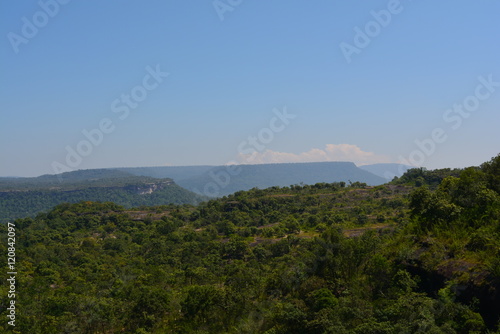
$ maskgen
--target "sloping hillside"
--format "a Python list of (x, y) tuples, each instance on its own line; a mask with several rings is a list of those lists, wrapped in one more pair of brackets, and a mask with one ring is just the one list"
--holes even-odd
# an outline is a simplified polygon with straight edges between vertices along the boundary
[(0, 178), (0, 223), (18, 218), (33, 216), (39, 212), (44, 211), (64, 202), (74, 203), (82, 201), (97, 201), (106, 202), (111, 201), (126, 207), (132, 207), (146, 205), (150, 206), (172, 204), (197, 204), (205, 198), (180, 187), (170, 179), (165, 178), (161, 179), (148, 177), (136, 176), (125, 172), (102, 169), (96, 170), (85, 170), (66, 173), (58, 175), (46, 175), (34, 178)]
[(151, 167), (116, 168), (116, 170), (123, 171), (134, 175), (141, 176), (147, 176), (157, 178), (171, 178), (177, 183), (180, 181), (184, 180), (201, 175), (216, 167), (214, 166), (204, 165), (206, 166), (173, 166)]
[(242, 165), (229, 167), (225, 166), (158, 167), (151, 167), (128, 169), (121, 169), (137, 175), (159, 176), (173, 178), (176, 183), (185, 188), (194, 192), (208, 196), (225, 196), (241, 190), (248, 190), (255, 187), (262, 189), (274, 186), (288, 186), (294, 184), (313, 184), (321, 182), (360, 182), (372, 185), (379, 185), (385, 183), (385, 179), (357, 167), (352, 162), (321, 162), (317, 163), (292, 163), (274, 164)]
[[(1, 233), (15, 232), (19, 262), (14, 265), (17, 271), (16, 330), (22, 333), (222, 333), (307, 334), (330, 333), (441, 333), (452, 334), (471, 333), (498, 334), (500, 314), (500, 156), (478, 168), (469, 168), (443, 178), (435, 188), (413, 185), (413, 170), (403, 178), (408, 184), (386, 184), (370, 188), (361, 184), (325, 183), (243, 191), (194, 206), (168, 206), (127, 210), (113, 203), (91, 203), (63, 204), (36, 217), (17, 220), (14, 224), (0, 226)], [(434, 180), (434, 175), (421, 169), (422, 180)], [(0, 323), (0, 332), (11, 333), (5, 321)], [(0, 253), (8, 253), (7, 243), (0, 243)], [(3, 306), (0, 316), (6, 318), (8, 310)], [(4, 305), (8, 287), (3, 284)]]
[(278, 186), (282, 187), (294, 184), (305, 184), (310, 185), (322, 182), (332, 183), (333, 182), (361, 182), (370, 185), (378, 185), (383, 184), (385, 180), (373, 174), (356, 167), (354, 163), (346, 162), (323, 162), (319, 163), (298, 163), (276, 164), (241, 165), (230, 170), (240, 171), (233, 176), (226, 166), (215, 167), (202, 175), (188, 179), (179, 181), (180, 185), (194, 192), (210, 196), (221, 196), (228, 195), (237, 191), (246, 190), (253, 188), (265, 189), (269, 187)]
[(380, 164), (375, 164), (359, 166), (359, 168), (365, 170), (385, 179), (387, 182), (392, 181), (394, 177), (399, 177), (403, 175), (406, 171), (414, 167), (406, 165), (394, 163), (378, 163)]

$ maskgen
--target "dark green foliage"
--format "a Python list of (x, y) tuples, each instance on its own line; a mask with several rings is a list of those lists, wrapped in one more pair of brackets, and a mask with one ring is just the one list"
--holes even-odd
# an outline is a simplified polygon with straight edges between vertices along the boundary
[(494, 190), (498, 193), (500, 193), (500, 154), (488, 162), (484, 163), (481, 167), (481, 169), (485, 172), (487, 181), (490, 189)]
[(451, 176), (458, 177), (461, 171), (460, 169), (448, 169), (450, 168), (431, 170), (427, 170), (424, 168), (412, 168), (407, 171), (400, 177), (395, 179), (390, 183), (395, 184), (403, 184), (412, 185), (418, 187), (426, 185), (432, 188), (436, 187), (447, 177)]
[[(496, 168), (498, 157), (482, 167), (464, 170), (459, 175), (445, 177), (435, 188), (424, 186), (413, 188), (394, 184), (372, 187), (361, 185), (346, 186), (339, 183), (255, 189), (197, 205), (174, 205), (128, 209), (113, 203), (82, 202), (58, 205), (49, 212), (16, 221), (18, 301), (17, 333), (209, 333), (374, 333), (498, 333), (500, 299), (496, 293), (500, 287), (500, 210), (495, 178)], [(7, 285), (0, 286), (1, 317), (6, 319)], [(13, 333), (5, 321), (0, 323), (0, 333)], [(6, 242), (0, 244), (0, 252), (6, 254)], [(7, 233), (6, 225), (0, 225), (2, 235)]]
[(171, 179), (158, 179), (135, 176), (124, 172), (111, 170), (84, 170), (57, 175), (49, 175), (33, 178), (0, 179), (0, 222), (5, 222), (18, 218), (33, 216), (40, 211), (44, 211), (64, 202), (75, 203), (82, 201), (114, 202), (129, 208), (140, 206), (151, 206), (171, 203), (176, 204), (197, 204), (206, 198), (190, 192), (173, 183)]

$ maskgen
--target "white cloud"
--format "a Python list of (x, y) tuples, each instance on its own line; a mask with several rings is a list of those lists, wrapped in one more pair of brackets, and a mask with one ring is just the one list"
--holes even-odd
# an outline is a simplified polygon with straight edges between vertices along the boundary
[(314, 148), (308, 151), (297, 154), (291, 153), (274, 151), (269, 149), (262, 152), (255, 151), (251, 154), (239, 154), (238, 161), (243, 164), (285, 163), (296, 162), (314, 162), (337, 161), (345, 161), (354, 162), (357, 166), (361, 165), (392, 162), (390, 158), (386, 156), (364, 151), (356, 145), (346, 144), (327, 144), (324, 149), (320, 149)]

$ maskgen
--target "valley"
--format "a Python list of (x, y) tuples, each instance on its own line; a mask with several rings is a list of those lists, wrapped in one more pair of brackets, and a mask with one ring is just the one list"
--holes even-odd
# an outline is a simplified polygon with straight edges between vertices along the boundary
[[(152, 333), (326, 333), (497, 333), (500, 316), (500, 265), (498, 254), (500, 247), (500, 155), (478, 167), (436, 170), (412, 169), (389, 183), (373, 186), (358, 182), (337, 182), (254, 188), (196, 204), (169, 204), (129, 208), (110, 202), (85, 201), (60, 204), (47, 212), (14, 221), (19, 261), (17, 265), (20, 314), (17, 318), (20, 332), (41, 333), (114, 333), (129, 332)], [(3, 243), (0, 251), (7, 251)]]

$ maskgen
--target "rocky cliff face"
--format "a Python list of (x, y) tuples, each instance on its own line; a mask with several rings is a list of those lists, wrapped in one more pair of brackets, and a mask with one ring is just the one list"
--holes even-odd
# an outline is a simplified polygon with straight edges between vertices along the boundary
[(137, 185), (126, 187), (130, 190), (134, 192), (139, 195), (147, 195), (159, 190), (164, 189), (164, 188), (173, 184), (173, 181), (161, 181), (163, 182), (149, 183), (141, 185)]

